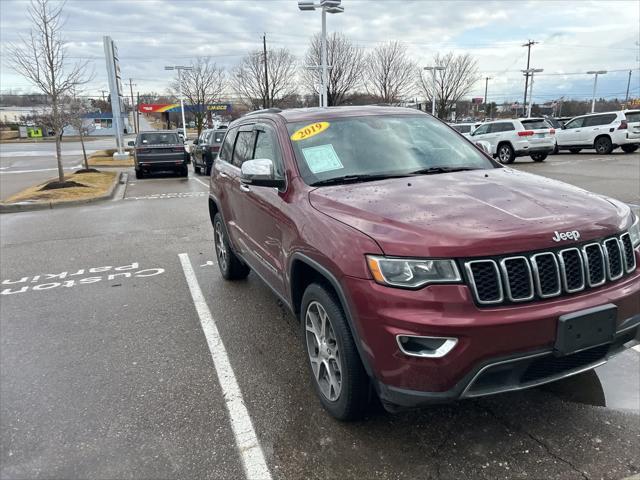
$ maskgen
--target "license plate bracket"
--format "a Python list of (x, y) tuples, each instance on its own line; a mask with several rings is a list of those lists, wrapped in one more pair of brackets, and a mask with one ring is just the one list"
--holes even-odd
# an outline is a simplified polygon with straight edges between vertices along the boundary
[(613, 304), (606, 304), (600, 306), (560, 316), (558, 320), (556, 342), (554, 346), (555, 353), (559, 355), (566, 355), (613, 341), (616, 328), (617, 306)]

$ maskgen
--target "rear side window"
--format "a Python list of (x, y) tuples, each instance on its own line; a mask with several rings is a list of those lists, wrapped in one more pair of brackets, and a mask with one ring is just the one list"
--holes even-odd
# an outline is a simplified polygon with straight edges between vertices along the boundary
[(469, 133), (471, 130), (471, 125), (452, 125), (452, 127), (456, 130), (461, 133)]
[(540, 129), (547, 129), (551, 127), (551, 126), (546, 120), (540, 119), (536, 119), (534, 120), (522, 120), (521, 122), (523, 125), (525, 129), (533, 129), (531, 130)]
[(237, 136), (234, 149), (233, 156), (233, 166), (241, 167), (242, 163), (248, 159), (251, 159), (253, 154), (253, 131), (240, 131)]
[(237, 132), (237, 128), (233, 128), (228, 131), (226, 136), (224, 140), (224, 143), (220, 151), (219, 156), (220, 159), (229, 163), (231, 163), (233, 147), (235, 140)]
[(640, 122), (640, 111), (635, 111), (631, 112), (626, 112), (625, 115), (626, 118), (629, 123), (633, 123)]
[(598, 115), (587, 117), (586, 116), (584, 125), (585, 127), (592, 126), (606, 125), (612, 122), (616, 119), (616, 114), (607, 114), (605, 115)]
[(144, 133), (140, 135), (140, 144), (159, 145), (172, 145), (180, 143), (177, 133), (169, 132), (163, 133), (157, 132), (155, 133)]

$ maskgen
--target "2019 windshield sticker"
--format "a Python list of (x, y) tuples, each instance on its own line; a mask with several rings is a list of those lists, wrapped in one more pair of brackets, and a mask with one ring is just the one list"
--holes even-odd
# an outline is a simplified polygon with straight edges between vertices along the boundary
[(326, 130), (330, 126), (330, 122), (318, 122), (311, 124), (307, 125), (295, 131), (290, 137), (292, 141), (300, 141), (314, 136)]
[(307, 164), (312, 173), (316, 174), (340, 169), (344, 168), (336, 152), (331, 144), (305, 148), (301, 149)]

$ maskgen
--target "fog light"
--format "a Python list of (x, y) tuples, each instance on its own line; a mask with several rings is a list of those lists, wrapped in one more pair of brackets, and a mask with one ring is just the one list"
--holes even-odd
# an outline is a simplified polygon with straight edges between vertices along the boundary
[(411, 335), (397, 335), (396, 340), (401, 351), (406, 355), (425, 358), (440, 358), (448, 354), (454, 348), (458, 341), (457, 338), (445, 337), (413, 336)]

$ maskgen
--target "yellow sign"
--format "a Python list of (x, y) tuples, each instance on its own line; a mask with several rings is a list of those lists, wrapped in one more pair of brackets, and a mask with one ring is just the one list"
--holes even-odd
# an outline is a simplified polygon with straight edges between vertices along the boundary
[(329, 122), (318, 122), (311, 124), (307, 125), (299, 129), (290, 136), (291, 140), (296, 141), (304, 140), (308, 138), (312, 137), (320, 133), (329, 128), (330, 124)]

